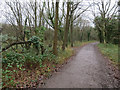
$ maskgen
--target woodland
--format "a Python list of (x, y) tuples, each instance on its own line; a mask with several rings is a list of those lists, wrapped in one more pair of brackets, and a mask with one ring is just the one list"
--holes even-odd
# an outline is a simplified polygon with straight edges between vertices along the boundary
[[(19, 0), (12, 0), (10, 1), (4, 1), (4, 5), (6, 9), (3, 10), (1, 14), (3, 15), (6, 21), (5, 23), (1, 23), (2, 27), (0, 28), (1, 36), (0, 34), (1, 42), (1, 52), (0, 50), (2, 61), (2, 76), (1, 74), (2, 81), (1, 83), (3, 88), (8, 87), (26, 88), (27, 87), (36, 87), (40, 82), (43, 83), (41, 79), (49, 77), (52, 72), (57, 72), (58, 67), (59, 67), (70, 57), (75, 54), (74, 48), (85, 45), (92, 42), (99, 42), (98, 46), (102, 51), (106, 55), (114, 62), (117, 63), (118, 59), (118, 48), (117, 46), (119, 42), (118, 19), (117, 9), (118, 7), (117, 2), (112, 6), (112, 0), (101, 0), (97, 1), (91, 0), (91, 3), (84, 2), (84, 0), (80, 0), (76, 2), (72, 1), (62, 1), (64, 2), (56, 1), (40, 1), (36, 0), (23, 2)], [(84, 18), (86, 11), (88, 16), (90, 12), (94, 18), (88, 17), (88, 19)], [(94, 25), (93, 27), (91, 24), (91, 20)], [(83, 6), (87, 3), (87, 6)]]

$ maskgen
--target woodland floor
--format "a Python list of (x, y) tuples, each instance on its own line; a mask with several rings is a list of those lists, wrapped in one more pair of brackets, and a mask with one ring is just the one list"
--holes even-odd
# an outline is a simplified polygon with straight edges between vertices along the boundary
[[(84, 46), (81, 48), (75, 50), (77, 50), (77, 54), (71, 58), (70, 59), (72, 60), (68, 60), (67, 64), (63, 66), (60, 70), (52, 75), (49, 79), (45, 80), (45, 84), (43, 85), (42, 86), (43, 88), (113, 88), (118, 87), (119, 84), (117, 78), (115, 77), (117, 72), (115, 66), (114, 68), (110, 61), (101, 54), (96, 46), (97, 43), (91, 43), (89, 44)], [(41, 87), (41, 86), (40, 84), (39, 87)]]

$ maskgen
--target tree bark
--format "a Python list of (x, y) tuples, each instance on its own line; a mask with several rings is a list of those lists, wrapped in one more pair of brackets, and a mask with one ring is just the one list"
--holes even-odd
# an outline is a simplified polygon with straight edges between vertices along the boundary
[(56, 11), (55, 22), (55, 26), (54, 37), (53, 48), (53, 52), (56, 56), (57, 54), (57, 40), (58, 28), (58, 14), (59, 2), (56, 2)]
[(23, 42), (16, 42), (11, 44), (4, 48), (3, 48), (1, 52), (5, 51), (6, 50), (15, 45), (22, 44), (28, 44), (32, 42), (30, 41), (25, 41)]
[(68, 27), (69, 23), (69, 16), (70, 6), (70, 2), (67, 2), (67, 11), (66, 20), (66, 24), (64, 34), (64, 39), (63, 43), (62, 50), (65, 50), (65, 48), (67, 41), (68, 33), (69, 25)]
[(73, 47), (73, 16), (71, 16), (71, 47)]
[(35, 0), (35, 7), (34, 8), (35, 12), (34, 10), (35, 20), (34, 18), (35, 26), (35, 34), (37, 34), (37, 29), (36, 31), (37, 27), (37, 1)]

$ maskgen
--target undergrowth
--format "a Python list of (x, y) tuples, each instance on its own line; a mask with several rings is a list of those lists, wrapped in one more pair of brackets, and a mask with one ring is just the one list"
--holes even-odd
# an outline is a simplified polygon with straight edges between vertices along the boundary
[[(19, 51), (16, 52), (11, 50), (3, 53), (2, 64), (3, 64), (2, 69), (2, 84), (3, 88), (6, 87), (15, 87), (19, 88), (26, 87), (36, 87), (39, 83), (39, 79), (42, 77), (48, 77), (51, 72), (54, 72), (58, 65), (60, 66), (61, 65), (68, 60), (68, 58), (74, 54), (74, 49), (68, 45), (68, 47), (66, 47), (65, 51), (62, 51), (62, 49), (58, 49), (58, 54), (57, 56), (53, 55), (51, 47), (46, 47), (46, 49), (43, 55), (42, 54), (36, 55), (33, 50), (29, 51), (30, 50), (25, 50), (21, 52)], [(74, 46), (76, 47), (84, 45), (91, 42), (91, 41), (89, 42), (75, 42)]]

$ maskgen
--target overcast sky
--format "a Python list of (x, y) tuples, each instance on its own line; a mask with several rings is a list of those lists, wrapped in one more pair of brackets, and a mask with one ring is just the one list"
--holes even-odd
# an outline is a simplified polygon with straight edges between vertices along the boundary
[[(3, 15), (3, 11), (8, 9), (7, 8), (5, 8), (5, 3), (4, 3), (5, 1), (9, 1), (10, 2), (11, 0), (0, 0), (0, 22), (5, 22), (6, 21)], [(84, 13), (83, 18), (86, 19), (90, 21), (90, 24), (93, 26), (92, 20), (95, 18), (93, 16), (92, 14), (91, 11), (88, 11)], [(86, 7), (89, 5), (89, 3), (92, 3), (93, 2), (93, 0), (83, 0), (84, 9)], [(113, 6), (115, 3), (117, 3), (118, 0), (111, 0), (111, 6)], [(34, 1), (34, 0), (20, 0), (21, 2), (26, 2), (26, 1)], [(63, 1), (66, 1), (66, 0), (59, 0), (61, 3), (60, 3), (60, 7), (61, 6)], [(73, 0), (74, 2), (81, 1), (81, 0)], [(94, 0), (94, 1), (98, 1), (98, 0)], [(41, 1), (44, 1), (44, 0), (41, 0)], [(49, 0), (49, 1), (52, 1), (52, 0)], [(107, 0), (104, 0), (104, 1), (107, 1)], [(55, 0), (53, 0), (54, 2)], [(96, 10), (96, 12), (98, 11)], [(40, 1), (40, 0), (37, 0)], [(48, 0), (47, 1), (48, 1)], [(116, 4), (117, 5), (117, 4)], [(90, 9), (91, 9), (91, 8)]]

